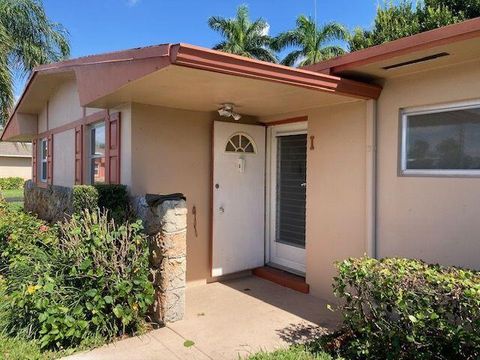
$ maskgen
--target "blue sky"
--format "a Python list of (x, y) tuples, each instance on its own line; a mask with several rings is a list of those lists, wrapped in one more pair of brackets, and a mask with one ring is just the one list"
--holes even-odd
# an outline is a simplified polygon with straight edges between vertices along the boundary
[[(210, 47), (220, 40), (219, 36), (208, 28), (207, 20), (212, 14), (232, 18), (238, 5), (248, 4), (252, 18), (263, 17), (270, 25), (270, 33), (274, 35), (280, 32), (294, 27), (296, 17), (301, 14), (314, 15), (314, 0), (144, 0), (43, 0), (50, 20), (62, 23), (69, 31), (73, 57), (154, 44), (182, 42), (201, 46)], [(342, 23), (352, 29), (356, 26), (369, 27), (372, 23), (375, 11), (379, 0), (317, 0), (317, 19), (320, 24), (334, 20)], [(23, 81), (17, 81), (17, 94), (23, 87)]]

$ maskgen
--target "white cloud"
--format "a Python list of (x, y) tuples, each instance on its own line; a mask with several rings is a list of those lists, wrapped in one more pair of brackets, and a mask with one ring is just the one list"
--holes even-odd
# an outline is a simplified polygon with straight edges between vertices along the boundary
[(267, 25), (262, 31), (262, 35), (266, 36), (269, 35), (270, 27), (270, 26), (267, 22), (266, 26)]

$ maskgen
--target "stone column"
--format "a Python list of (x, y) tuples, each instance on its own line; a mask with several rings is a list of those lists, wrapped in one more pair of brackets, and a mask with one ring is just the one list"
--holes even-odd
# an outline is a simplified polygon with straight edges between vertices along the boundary
[(135, 206), (137, 213), (143, 221), (150, 243), (150, 271), (155, 290), (155, 299), (151, 311), (152, 320), (158, 324), (163, 325), (169, 322), (174, 322), (182, 319), (185, 311), (186, 259), (186, 242), (187, 210), (185, 198), (182, 194), (164, 195), (148, 195), (137, 200)]

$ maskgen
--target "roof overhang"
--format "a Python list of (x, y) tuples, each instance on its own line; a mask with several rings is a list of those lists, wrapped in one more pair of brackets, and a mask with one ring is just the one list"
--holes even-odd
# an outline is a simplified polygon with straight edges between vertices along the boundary
[[(413, 72), (422, 71), (437, 66), (446, 66), (453, 63), (458, 63), (470, 60), (478, 59), (480, 52), (474, 51), (474, 48), (479, 48), (478, 41), (480, 34), (480, 17), (410, 36), (347, 54), (333, 59), (304, 67), (302, 69), (333, 75), (370, 80), (379, 78), (383, 79)], [(448, 55), (444, 57), (438, 56), (443, 53)], [(397, 67), (398, 63), (405, 66)]]
[(272, 83), (281, 84), (354, 99), (377, 99), (381, 91), (381, 86), (373, 85), (307, 70), (288, 67), (185, 44), (165, 44), (160, 45), (80, 58), (42, 66), (34, 69), (25, 89), (12, 114), (0, 139), (3, 140), (16, 141), (24, 137), (24, 125), (16, 124), (21, 116), (38, 114), (48, 98), (59, 83), (70, 77), (76, 78), (81, 106), (98, 108), (100, 100), (138, 81), (162, 70), (173, 67), (179, 67)]

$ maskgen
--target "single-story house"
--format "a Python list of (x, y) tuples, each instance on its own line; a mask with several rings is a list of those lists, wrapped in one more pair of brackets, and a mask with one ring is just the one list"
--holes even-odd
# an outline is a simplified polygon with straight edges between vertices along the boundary
[(32, 172), (32, 147), (30, 143), (8, 142), (0, 142), (0, 178), (15, 177), (19, 177), (26, 180), (31, 178)]
[(480, 266), (480, 60), (480, 17), (345, 55), (304, 68), (291, 68), (184, 44), (167, 44), (78, 58), (35, 68), (1, 137), (2, 141), (33, 141), (33, 181), (39, 186), (70, 186), (100, 182), (126, 184), (133, 195), (151, 193), (184, 193), (188, 202), (187, 279), (189, 285), (208, 282), (268, 264), (304, 277), (314, 297), (330, 298), (335, 261), (365, 254), (376, 257), (396, 256), (418, 258), (431, 262), (476, 268)]

